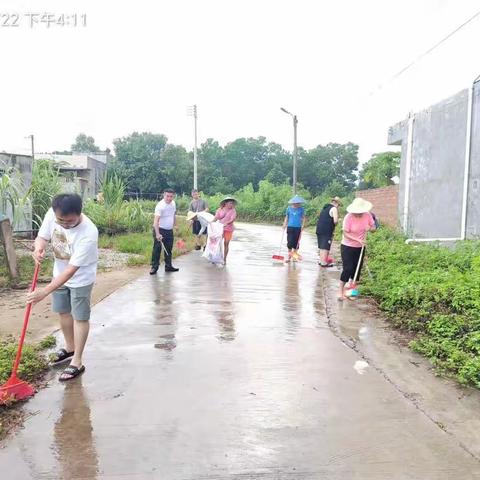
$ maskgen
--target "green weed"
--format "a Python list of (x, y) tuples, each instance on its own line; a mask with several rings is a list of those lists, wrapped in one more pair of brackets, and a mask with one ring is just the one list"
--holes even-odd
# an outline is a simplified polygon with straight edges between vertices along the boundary
[(368, 263), (373, 278), (365, 277), (363, 292), (376, 298), (382, 308), (396, 326), (409, 330), (415, 334), (411, 347), (429, 358), (440, 371), (456, 377), (461, 383), (474, 385), (480, 388), (480, 362), (478, 358), (480, 351), (480, 242), (474, 241), (462, 242), (451, 248), (434, 244), (405, 244), (405, 238), (398, 233), (386, 228), (382, 228), (377, 232), (370, 235), (367, 253)]

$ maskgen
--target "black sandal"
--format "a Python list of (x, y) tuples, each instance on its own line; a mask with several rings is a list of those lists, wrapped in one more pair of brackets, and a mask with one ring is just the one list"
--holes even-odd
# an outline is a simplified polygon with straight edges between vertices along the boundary
[(73, 350), (72, 352), (67, 352), (67, 350), (63, 348), (62, 348), (55, 353), (56, 357), (51, 360), (52, 365), (57, 365), (62, 363), (72, 358), (74, 354)]
[[(62, 382), (72, 380), (83, 373), (85, 370), (85, 366), (82, 365), (80, 368), (70, 365), (63, 371), (58, 380)], [(61, 377), (65, 374), (70, 376), (67, 378), (63, 378)]]

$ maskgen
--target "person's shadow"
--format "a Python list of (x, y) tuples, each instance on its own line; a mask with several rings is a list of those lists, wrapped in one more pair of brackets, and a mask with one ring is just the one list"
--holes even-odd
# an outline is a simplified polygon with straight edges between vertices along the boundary
[(61, 473), (60, 478), (66, 479), (81, 478), (96, 479), (98, 472), (98, 459), (96, 451), (90, 414), (90, 408), (81, 377), (65, 385), (60, 417), (54, 425), (54, 443), (53, 450), (61, 467)]
[(292, 268), (286, 276), (285, 283), (285, 291), (283, 297), (283, 309), (285, 313), (286, 325), (286, 332), (289, 337), (293, 337), (297, 332), (299, 328), (302, 308), (302, 300), (299, 289), (299, 280), (300, 270), (294, 269)]
[(158, 325), (161, 333), (158, 337), (158, 341), (154, 345), (155, 348), (167, 351), (172, 351), (177, 347), (176, 332), (178, 325), (176, 310), (173, 303), (172, 292), (172, 286), (169, 278), (163, 281), (157, 281), (152, 282), (154, 304), (152, 317), (155, 325)]
[(235, 340), (236, 336), (235, 319), (233, 296), (230, 274), (227, 270), (222, 270), (216, 277), (214, 283), (214, 291), (217, 292), (218, 300), (214, 314), (217, 321), (219, 332), (217, 336), (220, 342), (227, 342)]

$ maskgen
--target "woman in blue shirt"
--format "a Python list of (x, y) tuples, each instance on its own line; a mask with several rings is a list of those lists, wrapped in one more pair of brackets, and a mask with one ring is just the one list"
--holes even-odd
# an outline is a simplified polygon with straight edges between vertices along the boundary
[(286, 211), (286, 215), (284, 220), (283, 227), (287, 229), (287, 246), (289, 253), (286, 263), (290, 262), (291, 259), (296, 260), (296, 255), (299, 245), (300, 236), (305, 224), (305, 210), (303, 206), (305, 200), (297, 195), (289, 200), (289, 205)]

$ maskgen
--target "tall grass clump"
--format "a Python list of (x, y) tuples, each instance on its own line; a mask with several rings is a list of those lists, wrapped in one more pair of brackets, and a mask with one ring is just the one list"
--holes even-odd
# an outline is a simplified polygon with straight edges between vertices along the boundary
[(33, 223), (39, 227), (46, 213), (50, 208), (53, 197), (61, 192), (61, 184), (59, 167), (53, 161), (45, 159), (42, 159), (33, 161), (32, 181), (29, 193), (32, 204), (32, 215)]
[(123, 200), (125, 192), (125, 184), (119, 177), (114, 174), (106, 177), (102, 185), (102, 198), (97, 202), (91, 199), (86, 201), (84, 207), (85, 214), (95, 223), (100, 233), (111, 235), (128, 232), (142, 232), (146, 231), (151, 227), (153, 219), (153, 209), (151, 212), (145, 209), (142, 201), (134, 200), (127, 201)]
[(28, 193), (25, 189), (21, 175), (18, 169), (9, 166), (2, 162), (0, 162), (0, 170), (2, 173), (0, 179), (0, 216), (11, 216), (12, 223), (15, 227), (22, 213), (30, 204), (30, 199)]

